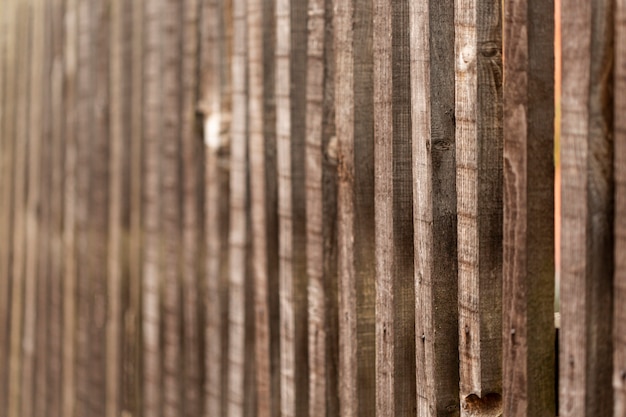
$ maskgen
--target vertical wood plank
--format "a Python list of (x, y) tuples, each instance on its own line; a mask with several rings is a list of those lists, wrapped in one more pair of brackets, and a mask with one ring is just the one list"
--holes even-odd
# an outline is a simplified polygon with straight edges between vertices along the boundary
[(379, 416), (415, 415), (416, 400), (415, 353), (415, 295), (413, 261), (413, 240), (411, 150), (409, 54), (409, 25), (408, 2), (390, 2), (383, 0), (374, 2), (373, 19), (374, 92), (375, 188), (376, 301), (376, 411)]
[(247, 215), (248, 202), (247, 197), (247, 167), (248, 149), (247, 136), (248, 132), (247, 119), (247, 40), (246, 15), (247, 9), (245, 0), (233, 0), (232, 24), (233, 36), (233, 54), (231, 66), (232, 88), (232, 108), (230, 178), (229, 281), (229, 303), (228, 318), (229, 322), (228, 345), (228, 415), (234, 417), (243, 417), (247, 399), (245, 390), (246, 358), (246, 298), (246, 287), (247, 269), (246, 264), (248, 236)]
[(182, 311), (180, 301), (181, 293), (179, 264), (181, 239), (181, 203), (179, 194), (181, 185), (179, 156), (181, 149), (180, 141), (181, 89), (181, 33), (182, 5), (179, 0), (166, 0), (161, 11), (161, 24), (160, 35), (162, 79), (161, 87), (162, 113), (162, 133), (160, 146), (161, 158), (159, 173), (161, 177), (160, 193), (161, 209), (161, 221), (160, 234), (161, 254), (160, 265), (163, 273), (161, 281), (162, 289), (162, 322), (163, 336), (162, 340), (163, 392), (163, 417), (176, 417), (180, 413), (182, 390), (181, 379), (182, 375), (180, 315)]
[(615, 258), (614, 293), (613, 363), (614, 417), (626, 416), (626, 256), (623, 256), (626, 252), (626, 97), (622, 92), (626, 91), (626, 1), (618, 0), (616, 4), (615, 17), (615, 74), (614, 129), (615, 205), (615, 245), (614, 254)]
[(200, 136), (196, 124), (196, 108), (197, 100), (199, 29), (198, 22), (199, 0), (188, 0), (182, 3), (182, 40), (181, 75), (182, 81), (181, 120), (182, 184), (183, 211), (182, 216), (182, 254), (181, 263), (183, 294), (183, 357), (184, 365), (182, 409), (187, 417), (194, 417), (200, 414), (200, 378), (199, 367), (200, 361), (198, 311), (199, 258), (200, 254), (199, 243), (201, 224), (199, 209), (199, 202), (201, 195), (198, 180), (198, 168), (203, 159), (199, 157), (201, 148)]
[(280, 394), (278, 381), (273, 370), (278, 367), (279, 331), (276, 313), (278, 306), (276, 294), (278, 290), (278, 273), (277, 268), (278, 258), (276, 180), (275, 144), (274, 73), (275, 12), (273, 0), (249, 0), (247, 4), (248, 52), (248, 75), (249, 97), (248, 105), (249, 125), (249, 156), (252, 236), (252, 266), (254, 286), (255, 324), (255, 354), (257, 402), (257, 416), (278, 416), (280, 403)]
[(339, 376), (340, 414), (344, 416), (370, 416), (375, 414), (375, 388), (374, 345), (375, 341), (374, 294), (375, 260), (374, 251), (374, 178), (373, 161), (374, 149), (372, 111), (373, 107), (372, 88), (372, 5), (367, 1), (335, 0), (334, 5), (335, 94), (336, 122), (338, 146), (338, 242), (339, 341)]
[(562, 28), (561, 165), (562, 224), (561, 233), (561, 306), (559, 392), (559, 416), (582, 416), (611, 415), (613, 402), (611, 389), (612, 369), (611, 352), (613, 251), (613, 181), (612, 177), (613, 125), (612, 99), (613, 41), (613, 23), (614, 1), (600, 1), (589, 3), (564, 0), (561, 5)]
[(501, 406), (501, 353), (502, 189), (502, 107), (501, 2), (492, 0), (455, 0), (455, 35), (456, 147), (458, 235), (460, 390), (462, 414), (496, 412)]
[(281, 347), (281, 414), (286, 417), (308, 416), (308, 363), (306, 289), (306, 257), (304, 163), (305, 89), (306, 71), (306, 21), (307, 0), (281, 0), (276, 2), (276, 93), (276, 118), (279, 228), (279, 276)]
[(161, 275), (160, 264), (160, 236), (159, 232), (161, 220), (160, 201), (160, 148), (162, 140), (161, 87), (162, 82), (160, 70), (160, 20), (164, 4), (162, 0), (155, 0), (144, 3), (144, 16), (143, 79), (143, 147), (143, 197), (142, 201), (143, 209), (142, 221), (143, 225), (142, 309), (143, 357), (143, 414), (147, 417), (160, 417), (162, 412), (161, 383), (163, 372), (161, 364), (160, 299), (160, 281)]
[[(27, 164), (29, 136), (29, 99), (30, 75), (28, 70), (31, 54), (31, 12), (29, 4), (19, 3), (17, 7), (15, 18), (17, 27), (16, 50), (17, 54), (16, 61), (16, 98), (15, 102), (16, 110), (15, 135), (15, 151), (13, 195), (14, 228), (13, 233), (13, 253), (11, 269), (12, 286), (11, 299), (11, 317), (9, 371), (9, 378), (8, 417), (19, 417), (22, 412), (21, 408), (23, 399), (22, 393), (24, 376), (24, 300), (26, 290), (25, 267), (27, 231), (26, 226), (28, 220), (25, 215), (27, 194)], [(28, 350), (32, 350), (32, 346), (27, 346)]]
[(455, 104), (454, 43), (454, 0), (435, 2), (411, 2), (411, 69), (414, 200), (416, 317), (416, 359), (417, 415), (421, 417), (459, 415), (458, 321), (457, 241), (455, 154), (456, 149), (454, 108)]
[(337, 245), (336, 230), (337, 178), (337, 142), (335, 134), (334, 105), (334, 66), (332, 26), (332, 0), (310, 0), (308, 6), (308, 29), (306, 99), (306, 174), (307, 250), (309, 374), (309, 416), (339, 416), (337, 357), (338, 353), (337, 292)]
[(556, 412), (554, 394), (554, 324), (553, 320), (554, 292), (554, 234), (553, 230), (554, 190), (552, 182), (546, 180), (554, 177), (553, 153), (554, 115), (554, 3), (549, 1), (505, 1), (504, 62), (504, 137), (503, 314), (503, 413), (508, 416), (554, 416)]
[(63, 53), (64, 67), (63, 71), (64, 81), (64, 122), (63, 126), (65, 139), (64, 156), (64, 180), (65, 186), (63, 198), (63, 272), (64, 278), (63, 289), (63, 384), (62, 415), (72, 417), (76, 416), (76, 394), (77, 390), (76, 375), (77, 364), (75, 360), (77, 333), (77, 302), (76, 298), (77, 290), (77, 266), (76, 262), (77, 246), (76, 234), (77, 224), (77, 213), (76, 208), (77, 192), (78, 126), (77, 122), (78, 114), (78, 78), (77, 73), (78, 51), (78, 0), (66, 0), (65, 5), (64, 28), (64, 48)]
[[(13, 232), (13, 216), (12, 205), (13, 185), (15, 172), (14, 157), (15, 142), (14, 138), (16, 113), (15, 105), (16, 95), (16, 81), (17, 69), (15, 64), (17, 28), (16, 5), (15, 1), (6, 1), (2, 18), (3, 22), (3, 36), (5, 44), (2, 69), (3, 94), (0, 98), (2, 105), (2, 152), (0, 157), (2, 162), (2, 198), (0, 202), (0, 229), (10, 237)], [(11, 322), (12, 280), (11, 262), (12, 246), (12, 239), (2, 239), (0, 243), (0, 363), (5, 372), (6, 376), (0, 379), (0, 412), (8, 414), (8, 399), (10, 387)]]

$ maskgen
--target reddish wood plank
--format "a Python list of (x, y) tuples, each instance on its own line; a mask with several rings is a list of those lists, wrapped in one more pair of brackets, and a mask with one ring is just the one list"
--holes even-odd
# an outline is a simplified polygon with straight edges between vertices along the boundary
[(501, 408), (501, 356), (502, 190), (502, 101), (501, 2), (492, 0), (456, 0), (455, 4), (456, 104), (455, 108), (456, 140), (458, 239), (460, 385), (462, 414), (489, 412)]
[(613, 1), (582, 2), (565, 1), (561, 4), (562, 34), (561, 159), (561, 196), (563, 203), (561, 209), (561, 270), (560, 305), (561, 315), (559, 365), (559, 413), (560, 417), (612, 415), (612, 382), (612, 345), (611, 341), (612, 315), (613, 230), (612, 123), (611, 75), (613, 66)]
[(459, 400), (457, 277), (456, 200), (454, 110), (455, 88), (454, 75), (454, 0), (427, 3), (411, 2), (411, 69), (414, 200), (416, 321), (417, 415), (421, 417), (458, 413)]
[(554, 75), (554, 32), (553, 3), (549, 1), (505, 2), (504, 60), (505, 64), (504, 103), (504, 174), (503, 331), (503, 413), (508, 416), (554, 416), (556, 412), (554, 394), (554, 324), (553, 320), (554, 296), (554, 188), (552, 182), (545, 180), (554, 177), (553, 153)]
[(626, 415), (626, 255), (626, 191), (626, 97), (623, 93), (626, 89), (626, 1), (618, 0), (616, 4), (615, 21), (615, 70), (614, 133), (615, 201), (615, 250), (614, 295), (613, 362), (614, 416), (619, 417)]

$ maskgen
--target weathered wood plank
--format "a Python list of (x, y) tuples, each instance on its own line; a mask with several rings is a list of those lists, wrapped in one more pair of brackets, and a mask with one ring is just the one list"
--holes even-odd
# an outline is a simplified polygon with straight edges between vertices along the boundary
[(375, 188), (376, 302), (376, 414), (382, 416), (415, 415), (416, 406), (415, 345), (415, 296), (413, 258), (413, 239), (411, 153), (410, 87), (409, 60), (409, 2), (374, 1), (373, 16), (374, 96)]
[(552, 416), (556, 414), (554, 392), (554, 324), (553, 319), (554, 297), (554, 185), (546, 179), (554, 177), (553, 151), (554, 119), (554, 4), (550, 1), (531, 1), (505, 2), (504, 61), (504, 205), (503, 244), (503, 414), (509, 416)]
[(339, 341), (339, 377), (340, 415), (345, 416), (370, 416), (375, 414), (375, 385), (374, 346), (375, 340), (374, 293), (375, 264), (374, 247), (374, 171), (373, 162), (374, 148), (372, 115), (373, 111), (372, 82), (372, 8), (369, 1), (334, 0), (335, 97), (337, 139), (338, 143), (338, 244)]
[(24, 353), (33, 350), (32, 346), (25, 346), (24, 332), (25, 294), (27, 290), (25, 276), (25, 266), (27, 234), (26, 225), (28, 221), (26, 214), (28, 145), (30, 140), (29, 133), (29, 99), (30, 75), (29, 66), (31, 55), (31, 12), (30, 5), (23, 3), (16, 4), (15, 22), (17, 27), (16, 48), (16, 92), (15, 101), (16, 111), (15, 132), (13, 139), (15, 143), (13, 197), (13, 222), (14, 226), (12, 238), (13, 248), (11, 270), (12, 289), (11, 294), (11, 319), (9, 365), (8, 371), (9, 383), (9, 394), (7, 404), (9, 417), (17, 417), (22, 415), (24, 368)]
[(612, 131), (613, 115), (611, 98), (613, 59), (613, 1), (582, 2), (564, 1), (561, 6), (562, 27), (561, 166), (562, 177), (561, 196), (563, 203), (561, 210), (561, 275), (560, 299), (561, 321), (560, 333), (559, 412), (560, 417), (612, 415), (612, 345), (611, 340), (612, 318), (613, 226)]
[(160, 0), (144, 2), (143, 26), (144, 30), (143, 63), (143, 143), (142, 149), (143, 159), (142, 187), (143, 195), (142, 201), (143, 211), (142, 221), (143, 225), (142, 281), (143, 385), (143, 414), (147, 417), (160, 417), (162, 412), (161, 381), (163, 373), (161, 361), (160, 300), (161, 280), (160, 259), (160, 226), (161, 222), (160, 203), (160, 148), (162, 140), (162, 127), (161, 90), (162, 78), (160, 70), (161, 53), (160, 24), (164, 3)]
[(247, 321), (246, 282), (248, 277), (247, 252), (249, 234), (247, 217), (248, 201), (248, 181), (247, 171), (248, 149), (247, 102), (248, 98), (247, 83), (247, 36), (246, 17), (247, 9), (245, 0), (233, 0), (232, 24), (233, 40), (231, 69), (232, 85), (232, 119), (230, 135), (231, 140), (230, 177), (229, 282), (229, 300), (228, 321), (229, 325), (228, 342), (228, 415), (234, 417), (242, 417), (251, 398), (246, 390), (246, 372), (250, 357), (246, 355), (246, 332), (250, 325)]
[(162, 114), (162, 137), (160, 145), (161, 159), (160, 171), (161, 183), (160, 187), (161, 215), (160, 240), (162, 247), (160, 263), (163, 273), (161, 282), (162, 290), (163, 337), (162, 341), (163, 391), (163, 417), (178, 417), (182, 403), (182, 367), (181, 354), (182, 347), (180, 318), (182, 310), (180, 302), (181, 292), (180, 278), (181, 212), (181, 203), (179, 194), (181, 185), (179, 154), (181, 150), (180, 136), (181, 88), (181, 35), (182, 3), (178, 0), (166, 0), (161, 11), (161, 26), (160, 33), (162, 81), (161, 86)]
[[(0, 207), (0, 228), (9, 236), (13, 236), (13, 202), (12, 198), (15, 169), (14, 161), (16, 113), (15, 104), (17, 87), (16, 78), (17, 73), (16, 60), (16, 44), (17, 30), (16, 5), (15, 1), (9, 0), (4, 5), (2, 17), (3, 26), (2, 33), (4, 44), (2, 70), (3, 93), (0, 97), (3, 106), (0, 144), (2, 148), (0, 157), (2, 162), (1, 184), (2, 184)], [(0, 412), (7, 414), (9, 387), (11, 341), (10, 337), (12, 289), (11, 269), (12, 239), (1, 239), (0, 244), (0, 365), (5, 371), (6, 378), (0, 378)]]
[(623, 256), (626, 252), (626, 97), (623, 93), (626, 89), (626, 1), (618, 0), (616, 4), (615, 19), (615, 48), (614, 123), (615, 211), (615, 245), (614, 254), (615, 258), (614, 293), (613, 363), (614, 417), (620, 417), (626, 415), (626, 256)]
[(492, 0), (455, 0), (455, 51), (456, 55), (455, 78), (456, 103), (455, 107), (458, 237), (460, 388), (463, 415), (501, 408), (501, 338), (502, 208), (502, 105), (501, 2)]
[(76, 203), (77, 199), (78, 135), (78, 30), (78, 0), (65, 0), (63, 59), (64, 63), (63, 74), (64, 118), (63, 129), (65, 141), (64, 152), (64, 166), (63, 170), (64, 180), (63, 209), (63, 303), (63, 366), (62, 415), (73, 417), (76, 411), (77, 376), (76, 372), (77, 310), (77, 265), (76, 261), (77, 247), (76, 231), (77, 227), (77, 210)]
[(332, 26), (332, 0), (310, 0), (308, 6), (308, 31), (306, 97), (306, 174), (307, 250), (309, 374), (309, 416), (339, 416), (338, 382), (337, 263), (336, 210), (337, 198), (337, 142), (335, 134), (334, 95), (334, 64)]
[(279, 330), (277, 318), (278, 304), (276, 294), (278, 290), (278, 255), (276, 166), (275, 155), (276, 151), (274, 95), (274, 73), (275, 13), (273, 0), (249, 0), (247, 4), (248, 50), (248, 75), (249, 97), (248, 105), (249, 125), (249, 156), (252, 239), (252, 269), (254, 285), (255, 325), (255, 354), (257, 402), (257, 413), (259, 417), (279, 415), (280, 399), (279, 381), (272, 370), (278, 368)]
[(276, 121), (279, 231), (279, 276), (281, 347), (280, 359), (281, 385), (281, 415), (288, 417), (308, 415), (308, 363), (306, 289), (306, 234), (304, 170), (305, 104), (307, 5), (307, 0), (281, 0), (276, 2), (276, 82)]
[(200, 248), (199, 248), (201, 225), (200, 209), (199, 201), (201, 196), (199, 184), (199, 167), (203, 162), (201, 156), (201, 139), (196, 123), (197, 85), (198, 81), (199, 13), (199, 0), (188, 0), (182, 3), (182, 39), (181, 76), (182, 80), (181, 121), (182, 185), (182, 256), (181, 260), (183, 305), (182, 313), (183, 319), (183, 396), (182, 409), (187, 417), (194, 417), (200, 415), (200, 361), (198, 311), (198, 296)]
[(459, 411), (458, 324), (457, 237), (455, 155), (455, 130), (454, 108), (455, 104), (454, 43), (454, 0), (435, 2), (411, 2), (411, 69), (414, 200), (416, 323), (416, 359), (417, 415), (423, 417), (453, 415)]

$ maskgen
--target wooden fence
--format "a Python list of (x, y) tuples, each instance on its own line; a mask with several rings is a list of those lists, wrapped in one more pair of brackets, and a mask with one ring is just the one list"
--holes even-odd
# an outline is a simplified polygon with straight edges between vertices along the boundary
[(626, 0), (561, 0), (562, 50), (561, 196), (560, 337), (555, 349), (554, 179), (554, 2), (546, 0), (0, 0), (0, 416), (13, 417), (227, 417), (384, 417), (389, 416), (626, 417)]

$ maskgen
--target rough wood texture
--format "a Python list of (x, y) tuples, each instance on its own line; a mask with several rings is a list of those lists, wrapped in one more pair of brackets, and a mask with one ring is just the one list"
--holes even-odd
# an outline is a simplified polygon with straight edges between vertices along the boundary
[(417, 416), (459, 416), (458, 319), (457, 298), (458, 289), (457, 270), (455, 144), (454, 101), (455, 97), (454, 62), (454, 0), (431, 2), (411, 2), (411, 69), (414, 199), (416, 323), (416, 358)]
[(334, 0), (334, 7), (335, 101), (338, 148), (338, 229), (339, 357), (339, 381), (340, 415), (349, 417), (375, 415), (375, 386), (374, 345), (375, 341), (374, 292), (375, 267), (374, 244), (374, 169), (373, 164), (374, 148), (373, 133), (372, 26), (371, 5), (368, 1)]
[(612, 350), (611, 335), (612, 319), (613, 231), (612, 126), (613, 120), (612, 99), (613, 37), (613, 1), (584, 2), (564, 1), (561, 8), (562, 26), (562, 57), (563, 63), (561, 108), (562, 113), (561, 136), (562, 204), (561, 253), (561, 321), (560, 336), (559, 413), (560, 417), (612, 415)]
[(160, 35), (160, 25), (159, 21), (163, 4), (163, 0), (155, 0), (144, 3), (144, 42), (143, 52), (144, 56), (143, 67), (143, 125), (142, 148), (143, 154), (142, 221), (143, 225), (142, 258), (142, 319), (143, 347), (144, 351), (142, 367), (143, 371), (143, 414), (147, 417), (160, 417), (162, 408), (161, 401), (161, 384), (162, 372), (160, 356), (161, 351), (160, 316), (160, 278), (161, 272), (159, 264), (160, 254), (159, 230), (160, 226), (160, 181), (159, 177), (160, 165), (159, 145), (161, 141), (162, 123), (161, 112)]
[(276, 124), (279, 228), (279, 286), (280, 308), (280, 362), (281, 415), (285, 417), (308, 416), (308, 360), (306, 290), (307, 284), (306, 274), (305, 163), (305, 88), (306, 72), (307, 0), (278, 0), (276, 4), (276, 91)]
[(337, 201), (337, 140), (335, 135), (334, 104), (334, 65), (332, 27), (332, 2), (328, 0), (310, 0), (308, 6), (308, 32), (306, 98), (306, 174), (307, 250), (309, 374), (309, 416), (339, 416), (337, 362), (338, 358), (337, 275), (336, 207)]
[(556, 414), (554, 392), (554, 356), (555, 337), (553, 316), (554, 298), (554, 185), (546, 179), (554, 178), (553, 152), (554, 118), (554, 5), (552, 1), (528, 1), (505, 2), (504, 63), (504, 223), (503, 235), (503, 416), (552, 416)]
[(247, 267), (248, 224), (247, 219), (248, 198), (247, 167), (248, 150), (247, 137), (248, 132), (247, 121), (247, 53), (246, 0), (233, 0), (232, 26), (233, 30), (233, 56), (231, 65), (232, 89), (232, 121), (230, 134), (231, 142), (230, 177), (229, 284), (229, 300), (228, 321), (229, 325), (228, 342), (228, 385), (227, 389), (228, 409), (228, 416), (241, 417), (245, 415), (245, 406), (250, 400), (245, 389), (246, 366), (251, 358), (246, 355), (246, 333), (249, 323), (246, 322), (246, 284), (248, 272)]
[(415, 295), (413, 261), (413, 241), (410, 103), (409, 44), (409, 2), (374, 1), (373, 18), (375, 177), (376, 283), (376, 416), (415, 415), (415, 368)]
[(502, 380), (501, 366), (502, 214), (502, 101), (501, 2), (496, 0), (455, 0), (455, 36), (456, 147), (458, 236), (460, 392), (462, 414), (479, 413), (500, 408)]
[(615, 255), (614, 294), (613, 363), (614, 417), (620, 417), (626, 415), (626, 255), (626, 97), (623, 93), (626, 89), (626, 1), (618, 0), (616, 4), (615, 21), (615, 70), (614, 133), (615, 201)]

